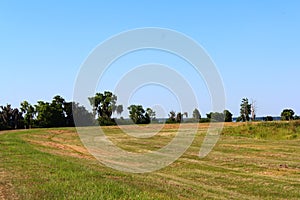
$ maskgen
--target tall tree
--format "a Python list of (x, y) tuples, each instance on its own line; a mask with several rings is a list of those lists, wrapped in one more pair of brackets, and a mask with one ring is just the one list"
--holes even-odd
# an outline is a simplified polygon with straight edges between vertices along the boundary
[(29, 128), (29, 129), (31, 128), (33, 124), (33, 120), (35, 113), (35, 108), (30, 104), (26, 101), (23, 101), (21, 104), (21, 108), (20, 108), (23, 113), (25, 114), (24, 118), (24, 122), (25, 126)]
[(11, 127), (12, 114), (13, 108), (12, 110), (11, 105), (7, 104), (6, 106), (0, 106), (1, 110), (1, 118), (3, 129), (10, 129)]
[(73, 102), (64, 102), (63, 104), (63, 108), (65, 115), (65, 125), (69, 127), (71, 127), (75, 126), (74, 122), (73, 111), (75, 103)]
[(36, 123), (38, 127), (44, 127), (46, 128), (51, 127), (53, 126), (52, 119), (52, 111), (51, 106), (49, 102), (40, 101), (39, 100), (35, 106), (35, 109), (37, 114), (36, 119)]
[(105, 93), (96, 93), (94, 97), (89, 97), (90, 104), (91, 104), (95, 113), (97, 113), (99, 118), (111, 119), (112, 113), (116, 111), (117, 107), (116, 104), (117, 98), (118, 97), (111, 92), (107, 91), (103, 92)]
[(150, 117), (148, 113), (146, 112), (142, 106), (143, 105), (130, 105), (128, 108), (129, 112), (129, 116), (135, 124), (149, 124), (150, 122)]
[(146, 111), (146, 113), (149, 117), (151, 121), (155, 120), (156, 115), (155, 110), (154, 112), (151, 108), (147, 108)]
[(52, 101), (50, 105), (51, 111), (52, 112), (51, 119), (51, 126), (56, 127), (61, 127), (66, 126), (65, 114), (65, 110), (64, 107), (66, 102), (64, 98), (58, 95), (57, 95), (55, 96), (54, 96)]
[(1, 124), (1, 128), (4, 129), (14, 129), (21, 128), (23, 120), (22, 113), (16, 108), (13, 109), (11, 106), (11, 105), (8, 104), (7, 106), (0, 106), (1, 112), (0, 110)]
[(119, 105), (116, 107), (116, 111), (117, 115), (121, 115), (121, 114), (123, 111), (123, 105)]
[(88, 126), (95, 125), (95, 119), (93, 113), (89, 112), (84, 106), (80, 106), (79, 103), (71, 102), (66, 102), (64, 107), (66, 114), (66, 125), (69, 126), (75, 126), (74, 119), (75, 117), (76, 121), (76, 126)]
[(193, 118), (197, 120), (200, 120), (201, 119), (201, 115), (198, 109), (196, 107), (193, 112)]
[(176, 121), (177, 123), (181, 123), (183, 119), (183, 114), (180, 112), (178, 112), (176, 116)]
[(176, 115), (175, 111), (170, 111), (169, 115), (168, 113), (169, 118), (167, 119), (166, 123), (175, 123), (176, 121)]
[(188, 112), (184, 112), (183, 115), (184, 116), (187, 118), (188, 118)]
[(251, 105), (251, 120), (254, 121), (256, 120), (257, 107), (256, 102), (255, 100), (252, 100)]
[(225, 119), (224, 112), (223, 113), (215, 112), (211, 112), (207, 114), (206, 114), (208, 119), (212, 122), (224, 122)]
[(249, 116), (251, 112), (251, 103), (250, 105), (247, 98), (243, 98), (242, 101), (241, 105), (239, 106), (241, 107), (240, 110), (240, 116), (243, 122), (251, 120), (250, 119), (250, 117)]
[(228, 110), (224, 110), (223, 114), (224, 112), (225, 122), (232, 122), (232, 116), (233, 116), (231, 112)]
[(21, 128), (24, 123), (23, 124), (24, 120), (22, 116), (22, 113), (20, 112), (19, 111), (16, 107), (14, 110), (13, 108), (12, 117), (12, 126), (14, 129)]
[(66, 126), (65, 119), (65, 111), (64, 109), (65, 99), (58, 95), (56, 95), (53, 99), (51, 103), (42, 101), (38, 101), (36, 106), (35, 104), (36, 115), (37, 113), (36, 120), (37, 126), (42, 127), (59, 127)]

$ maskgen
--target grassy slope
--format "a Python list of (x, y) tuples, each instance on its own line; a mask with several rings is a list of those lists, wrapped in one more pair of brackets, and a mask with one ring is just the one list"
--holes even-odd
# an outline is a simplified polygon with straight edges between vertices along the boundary
[[(300, 124), (266, 123), (225, 128), (221, 138), (211, 153), (205, 159), (199, 159), (197, 155), (205, 132), (205, 125), (201, 125), (199, 132), (193, 144), (181, 158), (166, 168), (152, 173), (140, 174), (131, 174), (116, 171), (101, 165), (88, 154), (81, 144), (74, 129), (70, 128), (56, 129), (42, 129), (8, 132), (0, 135), (0, 190), (0, 198), (13, 198), (17, 196), (21, 199), (205, 199), (260, 199), (300, 199), (300, 193)], [(168, 143), (172, 138), (172, 133), (176, 132), (176, 125), (168, 125), (160, 134), (150, 139), (133, 139), (122, 133), (117, 127), (107, 127), (105, 132), (115, 144), (127, 150), (136, 151), (143, 149), (156, 149)], [(185, 125), (187, 130), (192, 125)]]

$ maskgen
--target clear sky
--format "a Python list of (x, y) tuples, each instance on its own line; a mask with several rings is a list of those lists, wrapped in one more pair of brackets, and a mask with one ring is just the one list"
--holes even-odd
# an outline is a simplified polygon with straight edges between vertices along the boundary
[[(5, 1), (0, 1), (0, 68), (1, 72), (0, 97), (0, 105), (9, 103), (18, 108), (20, 101), (27, 100), (34, 105), (37, 100), (51, 101), (54, 95), (59, 94), (67, 100), (72, 100), (74, 83), (82, 63), (93, 49), (100, 43), (111, 36), (130, 29), (146, 27), (159, 27), (172, 29), (181, 32), (197, 41), (204, 48), (214, 61), (223, 79), (227, 99), (226, 106), (235, 116), (239, 115), (239, 105), (243, 97), (256, 100), (258, 109), (258, 116), (272, 115), (277, 117), (284, 108), (292, 108), (299, 116), (300, 110), (299, 76), (300, 72), (300, 1), (294, 0), (280, 1), (274, 0), (258, 1), (241, 1), (235, 0), (221, 1), (161, 1), (157, 0), (147, 1), (40, 1)], [(202, 115), (210, 111), (203, 102), (201, 109)], [(198, 95), (199, 101), (207, 102), (207, 95)], [(174, 59), (169, 56), (168, 62), (175, 63)], [(98, 88), (112, 89), (101, 84)], [(157, 60), (156, 53), (149, 53)], [(163, 104), (163, 91), (160, 91), (161, 96)], [(180, 72), (180, 65), (176, 69)], [(138, 102), (142, 104), (148, 102)]]

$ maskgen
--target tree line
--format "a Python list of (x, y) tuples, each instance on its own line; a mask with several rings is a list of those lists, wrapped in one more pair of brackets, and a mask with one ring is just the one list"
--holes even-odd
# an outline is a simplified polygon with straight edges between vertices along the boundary
[[(150, 108), (144, 109), (142, 105), (131, 105), (127, 108), (129, 113), (129, 119), (119, 118), (112, 118), (114, 112), (119, 117), (124, 110), (123, 105), (117, 105), (117, 96), (109, 91), (105, 91), (102, 93), (96, 93), (93, 97), (89, 97), (88, 99), (93, 109), (91, 112), (89, 111), (83, 106), (75, 102), (69, 102), (59, 95), (54, 96), (51, 102), (39, 101), (34, 105), (32, 105), (26, 101), (21, 102), (20, 108), (13, 108), (9, 103), (5, 106), (0, 106), (0, 130), (14, 129), (33, 128), (67, 127), (75, 127), (74, 118), (81, 119), (75, 124), (78, 126), (105, 125), (128, 124), (139, 124), (160, 123), (156, 117), (155, 111)], [(167, 120), (166, 123), (179, 123), (186, 122), (190, 123), (213, 122), (233, 122), (232, 114), (229, 110), (225, 110), (222, 112), (211, 112), (206, 114), (206, 118), (202, 118), (199, 110), (195, 108), (190, 119), (188, 117), (188, 113), (171, 111)], [(243, 98), (240, 107), (240, 116), (236, 119), (243, 122), (256, 120), (255, 105), (249, 103), (248, 98)], [(281, 120), (295, 120), (300, 119), (292, 109), (284, 109), (281, 114)], [(273, 116), (267, 116), (263, 119), (266, 121), (273, 121)]]
[[(248, 98), (243, 98), (241, 103), (240, 106), (240, 115), (237, 119), (236, 121), (239, 122), (256, 121), (256, 108), (254, 104), (254, 102), (250, 104)], [(280, 116), (282, 121), (299, 120), (300, 120), (300, 116), (295, 115), (295, 112), (291, 109), (285, 109), (281, 112)], [(271, 116), (265, 116), (267, 117), (263, 117), (263, 121), (272, 121), (275, 119)]]
[(62, 96), (56, 95), (51, 102), (38, 101), (35, 105), (31, 105), (28, 101), (24, 101), (20, 103), (20, 108), (12, 108), (10, 104), (8, 104), (5, 106), (0, 106), (0, 130), (10, 129), (35, 128), (65, 127), (70, 127), (75, 126), (74, 121), (74, 115), (83, 119), (79, 125), (85, 126), (94, 124), (94, 118), (93, 114), (86, 110), (84, 106), (80, 106), (78, 103), (72, 102), (67, 102)]

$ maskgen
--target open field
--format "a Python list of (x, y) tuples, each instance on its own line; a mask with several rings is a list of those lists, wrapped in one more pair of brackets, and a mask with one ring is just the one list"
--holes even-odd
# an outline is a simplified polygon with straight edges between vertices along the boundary
[[(34, 129), (30, 130), (10, 131), (0, 132), (0, 199), (129, 199), (300, 199), (300, 122), (285, 123), (277, 122), (248, 124), (227, 123), (217, 144), (209, 155), (203, 159), (198, 159), (199, 150), (209, 124), (184, 124), (183, 128), (188, 131), (192, 126), (199, 126), (198, 133), (192, 145), (181, 158), (169, 166), (156, 172), (141, 174), (133, 174), (117, 171), (102, 165), (89, 154), (82, 144), (74, 128)], [(170, 142), (179, 127), (175, 125), (165, 125), (158, 135), (148, 139), (141, 139), (133, 138), (125, 134), (117, 127), (104, 127), (106, 135), (118, 146), (129, 151), (142, 153), (146, 151), (158, 149)], [(155, 127), (140, 126), (140, 130), (144, 132)], [(126, 126), (126, 131), (137, 131), (135, 126)]]

